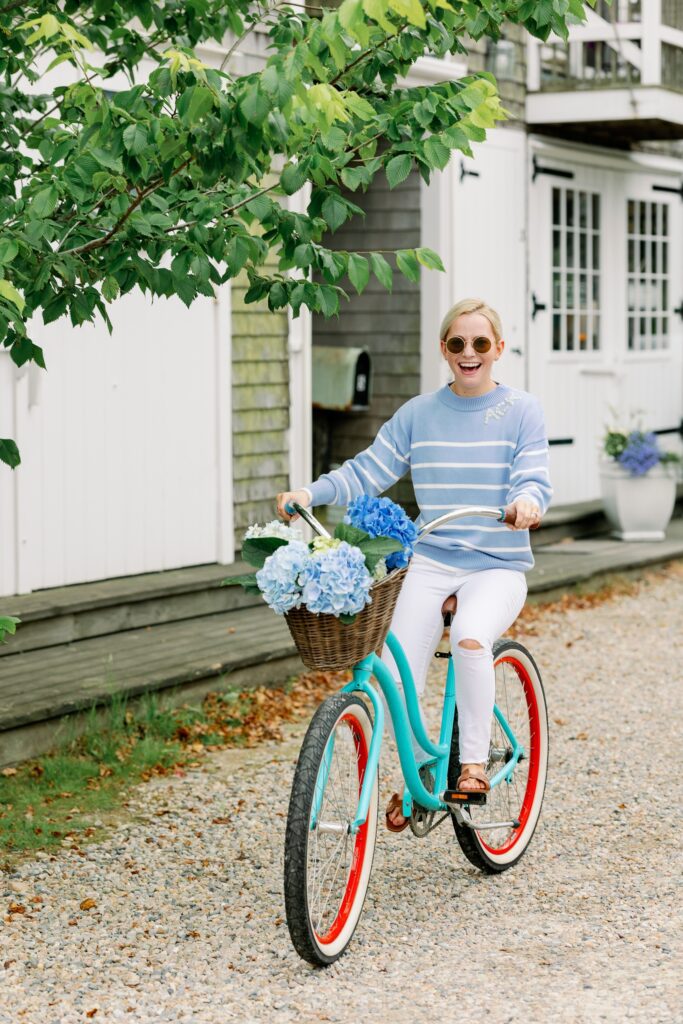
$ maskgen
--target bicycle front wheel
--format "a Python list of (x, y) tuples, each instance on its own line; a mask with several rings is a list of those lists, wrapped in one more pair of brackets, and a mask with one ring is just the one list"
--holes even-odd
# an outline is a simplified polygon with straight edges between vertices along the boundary
[[(539, 819), (545, 788), (548, 759), (548, 728), (546, 702), (540, 673), (530, 652), (519, 643), (509, 640), (500, 640), (493, 647), (496, 689), (496, 704), (502, 719), (524, 751), (508, 781), (499, 782), (488, 794), (486, 805), (469, 804), (469, 809), (473, 824), (484, 824), (497, 822), (512, 823), (496, 828), (472, 829), (452, 819), (459, 844), (469, 861), (487, 873), (499, 873), (513, 866), (526, 851)], [(490, 779), (513, 758), (513, 746), (502, 721), (494, 715), (486, 773)], [(455, 787), (460, 771), (458, 747), (459, 741), (456, 711), (448, 773), (449, 786)]]
[(371, 873), (377, 829), (378, 779), (375, 772), (367, 820), (354, 835), (349, 829), (356, 816), (361, 786), (366, 772), (373, 724), (365, 704), (355, 695), (340, 693), (328, 698), (316, 712), (305, 736), (295, 772), (289, 806), (285, 842), (285, 872), (284, 881), (286, 918), (293, 945), (301, 957), (312, 964), (327, 966), (340, 957), (350, 942), (360, 917)]

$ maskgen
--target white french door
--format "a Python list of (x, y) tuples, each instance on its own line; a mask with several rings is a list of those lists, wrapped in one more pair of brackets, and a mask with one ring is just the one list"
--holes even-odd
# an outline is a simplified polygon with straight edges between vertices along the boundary
[(525, 180), (526, 168), (526, 134), (505, 128), (487, 132), (486, 142), (474, 147), (474, 159), (456, 153), (455, 160), (451, 254), (454, 295), (452, 302), (469, 297), (482, 298), (500, 314), (506, 347), (493, 372), (493, 378), (521, 390), (526, 387), (526, 238)]
[(18, 370), (5, 360), (0, 381), (3, 396), (13, 408), (13, 433), (21, 449), (22, 463), (13, 473), (1, 468), (0, 506), (7, 510), (11, 529), (2, 532), (0, 595), (210, 562), (229, 562), (233, 559), (230, 397), (230, 293), (225, 287), (217, 299), (199, 298), (189, 310), (177, 299), (151, 301), (138, 292), (123, 298), (110, 308), (115, 333), (110, 337), (101, 324), (73, 328), (66, 319), (32, 329), (34, 338), (44, 347), (47, 373), (31, 365)]
[(530, 388), (543, 402), (551, 446), (550, 461), (556, 504), (571, 503), (598, 498), (601, 441), (607, 424), (637, 425), (629, 414), (638, 412), (644, 429), (667, 430), (678, 426), (683, 409), (682, 320), (672, 309), (683, 297), (673, 298), (673, 283), (682, 284), (681, 198), (653, 189), (659, 180), (650, 168), (636, 169), (629, 160), (595, 163), (571, 161), (571, 154), (541, 152), (534, 163), (535, 178), (530, 185)]

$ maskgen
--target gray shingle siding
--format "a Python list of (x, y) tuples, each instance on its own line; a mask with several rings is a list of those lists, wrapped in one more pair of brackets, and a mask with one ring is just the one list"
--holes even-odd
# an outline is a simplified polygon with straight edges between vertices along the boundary
[[(372, 398), (368, 413), (323, 413), (314, 409), (314, 462), (319, 470), (329, 468), (321, 465), (323, 444), (321, 427), (326, 419), (331, 426), (330, 463), (339, 463), (355, 455), (372, 441), (380, 427), (407, 399), (420, 392), (420, 285), (409, 281), (396, 271), (393, 256), (386, 256), (394, 268), (393, 292), (387, 293), (373, 277), (362, 295), (358, 296), (348, 281), (341, 282), (350, 297), (349, 302), (342, 302), (339, 318), (326, 321), (321, 315), (313, 317), (313, 343), (319, 345), (335, 345), (367, 348), (372, 361)], [(349, 198), (366, 211), (365, 218), (355, 217), (327, 240), (330, 247), (349, 250), (392, 250), (418, 247), (420, 243), (420, 177), (414, 172), (392, 192), (381, 176), (366, 193), (352, 193)], [(411, 481), (408, 476), (388, 492), (389, 496), (414, 512), (415, 502)]]

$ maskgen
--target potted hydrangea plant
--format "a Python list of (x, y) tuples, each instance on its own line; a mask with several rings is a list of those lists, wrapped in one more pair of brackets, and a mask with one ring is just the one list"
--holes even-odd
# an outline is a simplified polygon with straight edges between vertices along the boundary
[(608, 428), (605, 435), (603, 449), (607, 458), (603, 459), (600, 471), (604, 511), (614, 529), (612, 535), (624, 541), (660, 541), (665, 539), (665, 530), (671, 517), (675, 503), (679, 456), (660, 447), (656, 434), (636, 429), (626, 432)]
[(252, 526), (246, 532), (242, 549), (243, 559), (256, 568), (257, 572), (225, 579), (223, 585), (241, 584), (248, 592), (259, 593), (276, 614), (284, 614), (302, 658), (308, 666), (320, 668), (346, 667), (383, 643), (391, 613), (417, 537), (417, 529), (402, 508), (388, 499), (362, 496), (350, 504), (343, 522), (338, 524), (332, 537), (319, 536), (309, 543), (304, 541), (299, 530), (276, 521), (265, 526)]

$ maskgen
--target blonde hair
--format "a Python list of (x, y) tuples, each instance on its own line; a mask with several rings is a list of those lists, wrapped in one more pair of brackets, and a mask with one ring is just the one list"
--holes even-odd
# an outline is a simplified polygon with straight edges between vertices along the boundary
[(502, 336), (502, 326), (499, 314), (481, 299), (472, 298), (459, 301), (448, 311), (442, 321), (440, 329), (440, 340), (445, 340), (448, 330), (455, 319), (463, 314), (480, 313), (490, 321), (496, 343), (500, 341)]

